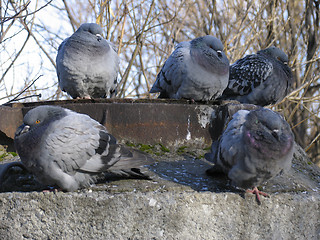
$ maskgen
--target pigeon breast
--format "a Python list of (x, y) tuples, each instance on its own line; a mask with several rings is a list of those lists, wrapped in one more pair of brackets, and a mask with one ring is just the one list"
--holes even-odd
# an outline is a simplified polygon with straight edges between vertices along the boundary
[(215, 154), (209, 154), (210, 159), (226, 173), (231, 180), (233, 185), (243, 188), (258, 186), (263, 183), (279, 174), (283, 171), (287, 171), (290, 167), (293, 156), (293, 149), (294, 137), (289, 125), (280, 114), (264, 108), (249, 111), (245, 110), (240, 110), (235, 114), (220, 138), (217, 143), (212, 145), (212, 151)]
[(157, 77), (156, 81), (151, 89), (150, 93), (160, 92), (159, 98), (188, 99), (199, 101), (207, 101), (216, 98), (221, 95), (223, 91), (226, 87), (228, 82), (229, 68), (229, 62), (223, 50), (223, 46), (220, 40), (212, 36), (206, 36), (197, 38), (189, 42), (183, 42), (177, 45), (176, 49), (169, 57), (164, 64)]
[(117, 77), (119, 70), (119, 59), (117, 54), (111, 43), (101, 37), (102, 31), (101, 26), (91, 23), (93, 24), (84, 24), (71, 36), (63, 41), (59, 47), (56, 60), (57, 66), (57, 72), (60, 88), (68, 93), (73, 98), (96, 98), (105, 97), (114, 92), (117, 84)]

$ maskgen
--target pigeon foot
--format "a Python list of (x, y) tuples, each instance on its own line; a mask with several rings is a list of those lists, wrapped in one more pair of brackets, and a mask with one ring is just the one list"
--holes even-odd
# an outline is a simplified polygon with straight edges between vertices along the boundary
[(265, 197), (269, 197), (269, 196), (268, 194), (263, 192), (257, 189), (259, 188), (255, 187), (251, 190), (246, 190), (246, 192), (251, 193), (256, 195), (256, 197), (258, 204), (261, 204), (260, 195), (261, 195)]

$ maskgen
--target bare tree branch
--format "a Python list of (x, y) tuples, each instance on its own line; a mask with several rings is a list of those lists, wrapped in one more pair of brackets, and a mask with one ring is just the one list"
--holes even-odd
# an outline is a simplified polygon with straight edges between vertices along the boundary
[(35, 80), (34, 79), (30, 85), (29, 85), (24, 89), (15, 97), (11, 100), (9, 100), (9, 101), (4, 104), (6, 104), (16, 101), (32, 97), (36, 96), (41, 97), (41, 94), (34, 95), (28, 96), (21, 98), (19, 98), (22, 94), (28, 90), (41, 76), (42, 78), (42, 75), (38, 76)]

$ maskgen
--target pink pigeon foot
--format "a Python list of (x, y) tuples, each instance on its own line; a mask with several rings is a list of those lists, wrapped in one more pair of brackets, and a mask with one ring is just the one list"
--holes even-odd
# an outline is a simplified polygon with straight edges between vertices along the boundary
[(256, 195), (257, 202), (260, 204), (261, 204), (260, 195), (267, 197), (269, 197), (269, 196), (268, 194), (263, 192), (257, 189), (259, 188), (255, 187), (251, 190), (246, 190), (246, 192), (251, 193)]

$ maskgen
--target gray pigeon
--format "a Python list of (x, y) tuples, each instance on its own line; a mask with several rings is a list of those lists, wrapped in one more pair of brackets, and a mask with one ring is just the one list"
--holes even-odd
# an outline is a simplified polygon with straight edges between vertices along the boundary
[(206, 159), (215, 163), (214, 167), (208, 170), (208, 174), (213, 174), (217, 172), (223, 172), (227, 174), (233, 185), (245, 189), (253, 187), (252, 193), (256, 194), (258, 202), (260, 202), (259, 194), (266, 195), (258, 190), (257, 186), (274, 177), (280, 173), (286, 171), (290, 168), (293, 156), (293, 151), (294, 137), (289, 125), (280, 114), (265, 108), (260, 108), (255, 110), (239, 110), (228, 124), (226, 129), (220, 137), (218, 141), (213, 142), (211, 152), (205, 155)]
[(185, 99), (189, 99), (197, 101), (204, 101), (213, 100), (220, 96), (225, 88), (227, 88), (229, 72), (229, 62), (223, 50), (223, 45), (219, 39), (208, 35), (209, 36), (200, 37), (188, 42), (182, 42), (177, 45), (174, 51), (165, 62), (157, 77), (156, 81), (151, 89), (150, 93), (160, 92), (159, 98)]
[(14, 141), (16, 149), (21, 159), (27, 170), (34, 174), (41, 183), (48, 185), (56, 185), (66, 191), (74, 191), (80, 188), (87, 187), (105, 172), (115, 173), (124, 176), (130, 176), (138, 177), (143, 174), (137, 168), (143, 165), (152, 163), (153, 159), (149, 157), (145, 154), (133, 149), (129, 149), (117, 143), (116, 139), (108, 133), (105, 127), (94, 120), (87, 115), (78, 113), (58, 106), (39, 106), (29, 111), (25, 116), (22, 125), (17, 129)]
[(86, 23), (81, 25), (75, 33), (63, 41), (59, 47), (56, 59), (56, 67), (60, 88), (69, 94), (73, 98), (103, 98), (111, 94), (111, 96), (115, 95), (115, 91), (117, 83), (117, 77), (119, 70), (119, 58), (112, 44), (101, 36), (102, 34), (102, 29), (98, 24), (92, 23)]
[(222, 99), (227, 99), (236, 100), (242, 103), (256, 104), (257, 105), (264, 106), (276, 103), (282, 100), (288, 93), (293, 81), (292, 71), (288, 65), (287, 66), (288, 59), (287, 55), (281, 50), (275, 47), (271, 47), (266, 49), (258, 51), (257, 54), (248, 55), (241, 59), (240, 59), (230, 66), (230, 71), (228, 87), (225, 90), (221, 98)]

